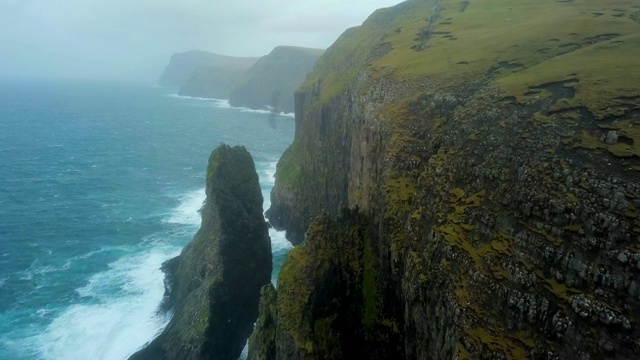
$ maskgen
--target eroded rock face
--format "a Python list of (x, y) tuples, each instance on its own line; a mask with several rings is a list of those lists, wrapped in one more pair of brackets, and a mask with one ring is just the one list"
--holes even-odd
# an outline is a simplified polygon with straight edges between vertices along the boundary
[(373, 241), (367, 220), (355, 211), (345, 211), (335, 220), (325, 213), (310, 226), (305, 243), (293, 249), (283, 266), (279, 278), (277, 295), (272, 288), (265, 288), (262, 295), (260, 317), (249, 344), (249, 359), (354, 359), (375, 358), (386, 359), (402, 357), (403, 350), (398, 327), (389, 309), (383, 307), (381, 299), (376, 298), (378, 275)]
[(247, 360), (272, 360), (276, 358), (276, 336), (278, 312), (277, 311), (277, 292), (272, 283), (264, 286), (261, 292), (260, 305), (259, 309), (260, 317), (256, 325), (253, 333), (249, 340), (249, 350)]
[(175, 269), (175, 274), (168, 274), (171, 284), (171, 302), (175, 304), (173, 318), (163, 333), (145, 348), (130, 359), (219, 359), (237, 360), (252, 330), (258, 315), (258, 305), (261, 287), (270, 282), (271, 268), (271, 247), (267, 228), (262, 213), (262, 197), (253, 160), (245, 148), (221, 145), (211, 153), (207, 172), (206, 191), (207, 198), (202, 210), (202, 224), (193, 241), (185, 247), (177, 260), (171, 260), (166, 268)]
[[(287, 261), (295, 264), (298, 251), (313, 257), (312, 230), (313, 219), (324, 211), (336, 216), (341, 205), (357, 208), (370, 228), (376, 288), (363, 294), (361, 320), (350, 322), (365, 333), (364, 319), (396, 329), (402, 350), (396, 358), (417, 359), (480, 358), (485, 359), (632, 359), (640, 357), (640, 295), (638, 280), (640, 276), (640, 175), (640, 88), (635, 81), (640, 73), (623, 52), (640, 56), (640, 34), (633, 18), (637, 4), (632, 0), (598, 4), (590, 14), (580, 10), (588, 1), (544, 3), (527, 0), (501, 7), (494, 3), (416, 0), (374, 13), (361, 27), (347, 31), (323, 56), (296, 95), (296, 139), (280, 161), (269, 213), (278, 225), (292, 231), (287, 236), (302, 247)], [(281, 291), (305, 290), (315, 299), (334, 278), (318, 271), (283, 283), (277, 303), (284, 301)], [(277, 336), (278, 358), (320, 359), (327, 354), (304, 350), (307, 343)], [(284, 315), (279, 307), (278, 317), (303, 319), (297, 328), (312, 329), (322, 317), (304, 307)], [(324, 342), (324, 333), (308, 330), (310, 344)], [(567, 26), (590, 23), (589, 27), (567, 35)], [(390, 336), (368, 333), (367, 341), (382, 341)], [(365, 279), (352, 274), (350, 281), (365, 283)], [(518, 31), (525, 22), (533, 32)], [(365, 311), (375, 298), (375, 312)], [(332, 324), (344, 320), (338, 312)], [(345, 296), (333, 292), (337, 303)]]

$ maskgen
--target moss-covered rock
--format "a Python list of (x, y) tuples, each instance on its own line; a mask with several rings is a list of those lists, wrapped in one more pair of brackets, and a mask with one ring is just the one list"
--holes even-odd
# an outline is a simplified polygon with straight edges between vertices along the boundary
[(261, 300), (265, 306), (261, 308), (260, 319), (249, 345), (249, 359), (299, 359), (392, 358), (403, 354), (399, 327), (394, 318), (393, 309), (385, 308), (380, 300), (385, 296), (375, 282), (380, 276), (375, 247), (377, 243), (367, 222), (357, 211), (344, 211), (336, 220), (325, 214), (313, 222), (307, 233), (307, 241), (291, 251), (284, 264), (279, 277), (277, 297), (272, 291), (264, 291)]
[(289, 46), (279, 46), (252, 66), (233, 88), (230, 95), (230, 105), (258, 109), (263, 109), (270, 107), (276, 112), (284, 112), (289, 113), (294, 111), (294, 102), (293, 95), (296, 88), (303, 83), (308, 72), (312, 70), (313, 66), (324, 50)]
[[(362, 280), (363, 294), (379, 294), (375, 301), (364, 295), (360, 322), (352, 321), (363, 329), (383, 309), (382, 322), (398, 330), (403, 352), (396, 358), (417, 359), (483, 358), (490, 359), (640, 358), (640, 245), (640, 175), (638, 120), (640, 113), (640, 68), (636, 64), (640, 50), (637, 1), (491, 1), (415, 0), (375, 12), (361, 27), (348, 30), (327, 50), (296, 94), (296, 139), (278, 165), (269, 221), (288, 230), (288, 237), (303, 250), (293, 251), (286, 262), (293, 264), (316, 258), (305, 243), (305, 231), (323, 211), (336, 215), (341, 204), (353, 208), (357, 206), (371, 229), (372, 251), (366, 256), (377, 271)], [(276, 342), (304, 351), (328, 340), (310, 330), (344, 320), (339, 313), (334, 318), (300, 307), (294, 332)], [(328, 283), (318, 271), (314, 273), (294, 272), (287, 291), (298, 291), (299, 299), (319, 297), (318, 285)]]
[(276, 340), (277, 318), (278, 314), (277, 309), (277, 291), (271, 283), (263, 287), (261, 291), (260, 304), (259, 310), (260, 316), (256, 325), (253, 333), (249, 340), (248, 346), (249, 350), (247, 360), (274, 360), (276, 357)]
[(202, 209), (202, 224), (194, 238), (183, 250), (178, 259), (168, 262), (167, 270), (177, 269), (167, 277), (171, 280), (171, 303), (175, 304), (173, 317), (163, 333), (131, 359), (204, 359), (237, 360), (253, 328), (253, 324), (258, 316), (258, 304), (261, 287), (270, 282), (271, 268), (271, 247), (267, 229), (262, 213), (262, 197), (253, 160), (244, 147), (232, 147), (221, 145), (210, 155), (206, 184), (206, 201)]

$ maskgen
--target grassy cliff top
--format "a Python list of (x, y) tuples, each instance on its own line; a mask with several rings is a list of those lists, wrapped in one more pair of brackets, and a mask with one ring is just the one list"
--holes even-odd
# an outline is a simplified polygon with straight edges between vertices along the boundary
[(360, 27), (348, 30), (327, 52), (318, 62), (316, 69), (303, 87), (321, 81), (324, 100), (336, 95), (357, 77), (358, 71), (363, 65), (384, 74), (391, 72), (398, 80), (430, 79), (433, 84), (460, 85), (473, 78), (487, 77), (508, 96), (513, 96), (520, 102), (527, 102), (533, 97), (546, 95), (537, 88), (551, 82), (571, 80), (566, 86), (576, 91), (575, 97), (565, 103), (565, 107), (585, 106), (597, 118), (606, 117), (612, 109), (606, 110), (616, 98), (639, 95), (635, 81), (640, 75), (640, 3), (633, 0), (598, 1), (594, 0), (557, 1), (523, 0), (519, 1), (501, 0), (456, 1), (450, 0), (411, 0), (394, 7), (377, 11)]

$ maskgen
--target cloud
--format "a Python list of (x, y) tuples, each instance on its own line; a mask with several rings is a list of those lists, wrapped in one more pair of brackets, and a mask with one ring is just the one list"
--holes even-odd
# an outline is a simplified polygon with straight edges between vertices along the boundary
[(347, 28), (359, 24), (375, 9), (392, 5), (399, 0), (242, 0), (228, 1), (206, 0), (3, 0), (0, 5), (0, 76), (95, 77), (106, 78), (155, 79), (172, 53), (198, 48), (229, 55), (252, 56), (267, 54), (276, 45), (294, 45), (326, 48)]

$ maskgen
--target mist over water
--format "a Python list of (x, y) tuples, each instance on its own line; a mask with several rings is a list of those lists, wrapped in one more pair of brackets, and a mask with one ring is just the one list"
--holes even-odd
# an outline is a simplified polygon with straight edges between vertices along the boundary
[[(177, 255), (197, 231), (200, 221), (199, 210), (204, 200), (204, 178), (209, 154), (220, 142), (246, 146), (254, 157), (267, 209), (277, 160), (293, 138), (294, 122), (290, 117), (277, 116), (275, 129), (264, 113), (231, 108), (223, 102), (174, 97), (169, 90), (128, 85), (89, 83), (32, 83), (0, 83), (0, 281), (0, 359), (124, 359), (152, 339), (170, 319), (156, 312), (164, 291), (161, 263)], [(282, 259), (291, 247), (282, 234), (270, 229), (274, 256), (274, 280)]]

